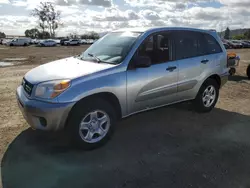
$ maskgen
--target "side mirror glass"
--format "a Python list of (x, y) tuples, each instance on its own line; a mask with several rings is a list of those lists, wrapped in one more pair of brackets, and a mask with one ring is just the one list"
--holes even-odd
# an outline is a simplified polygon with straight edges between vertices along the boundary
[(151, 65), (151, 61), (150, 57), (146, 56), (137, 56), (133, 59), (134, 67), (137, 68), (143, 68), (150, 67)]

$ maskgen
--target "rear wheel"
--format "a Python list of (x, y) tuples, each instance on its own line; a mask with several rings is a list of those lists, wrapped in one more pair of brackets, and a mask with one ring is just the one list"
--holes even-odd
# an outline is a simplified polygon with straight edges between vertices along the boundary
[(25, 44), (24, 42), (24, 46), (27, 46), (26, 42)]
[(215, 106), (217, 102), (219, 94), (219, 86), (217, 82), (213, 79), (207, 79), (203, 85), (201, 87), (194, 101), (194, 106), (196, 111), (201, 113), (210, 112)]
[(250, 79), (250, 65), (249, 65), (246, 72), (249, 79)]
[(75, 106), (70, 114), (69, 120), (68, 120), (66, 129), (71, 139), (72, 143), (76, 146), (86, 150), (94, 149), (99, 147), (105, 144), (111, 137), (113, 133), (114, 129), (114, 124), (116, 120), (116, 117), (114, 109), (108, 102), (102, 99), (96, 98), (90, 101), (85, 100), (81, 101)]

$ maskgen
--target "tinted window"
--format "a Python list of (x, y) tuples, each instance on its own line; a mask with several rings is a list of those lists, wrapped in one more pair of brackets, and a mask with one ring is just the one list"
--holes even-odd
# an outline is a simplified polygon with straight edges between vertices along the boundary
[(138, 49), (137, 54), (137, 55), (142, 56), (146, 56), (150, 57), (152, 64), (157, 64), (167, 62), (172, 60), (172, 54), (173, 40), (170, 36), (170, 33), (163, 33), (159, 34), (156, 34), (149, 37), (142, 43)]
[(211, 54), (218, 53), (222, 52), (222, 50), (220, 46), (213, 36), (212, 36), (208, 34), (204, 34), (204, 43), (206, 44), (204, 44), (206, 47), (206, 54)]
[(204, 50), (201, 48), (202, 36), (201, 34), (197, 32), (187, 31), (177, 31), (175, 35), (176, 53), (176, 60), (195, 57), (200, 56), (204, 54)]

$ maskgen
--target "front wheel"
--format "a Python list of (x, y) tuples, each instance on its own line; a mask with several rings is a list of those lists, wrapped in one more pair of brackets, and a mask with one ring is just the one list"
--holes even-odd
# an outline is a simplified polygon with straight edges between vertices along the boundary
[(85, 100), (81, 101), (73, 108), (68, 121), (66, 129), (71, 139), (72, 143), (76, 146), (86, 150), (89, 150), (97, 148), (103, 145), (110, 139), (112, 135), (114, 130), (114, 126), (116, 119), (114, 108), (106, 101), (102, 99), (96, 98), (90, 101)]
[(250, 65), (249, 65), (246, 72), (249, 79), (250, 79)]
[(219, 86), (215, 80), (213, 79), (209, 79), (205, 81), (201, 87), (194, 101), (194, 106), (196, 111), (201, 113), (210, 112), (215, 106), (217, 102), (219, 94)]

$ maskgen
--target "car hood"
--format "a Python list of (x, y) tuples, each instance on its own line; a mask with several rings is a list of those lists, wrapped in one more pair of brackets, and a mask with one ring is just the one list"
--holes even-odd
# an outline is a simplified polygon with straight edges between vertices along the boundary
[(33, 69), (26, 73), (25, 78), (28, 81), (33, 84), (35, 84), (46, 81), (61, 79), (73, 79), (78, 77), (83, 76), (103, 70), (110, 68), (115, 66), (116, 65), (98, 63), (94, 62), (83, 61), (79, 59), (72, 57), (64, 59), (63, 59), (44, 64)]

